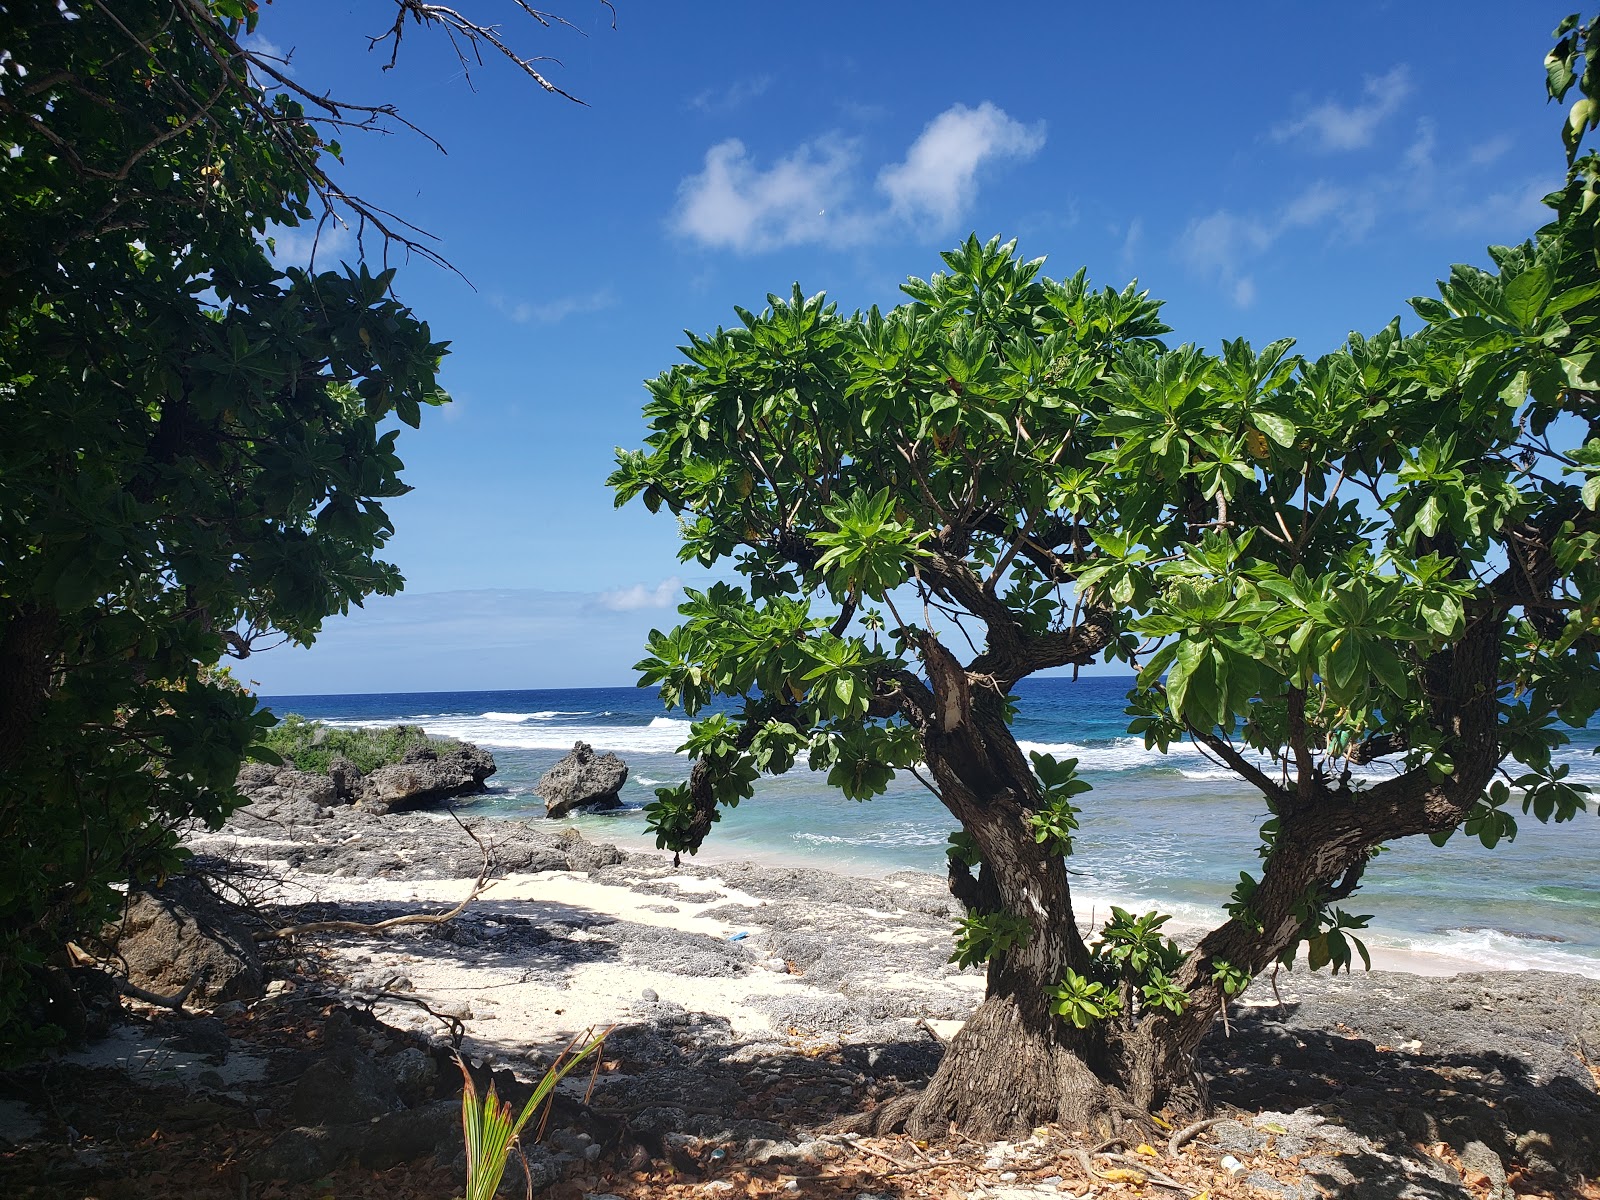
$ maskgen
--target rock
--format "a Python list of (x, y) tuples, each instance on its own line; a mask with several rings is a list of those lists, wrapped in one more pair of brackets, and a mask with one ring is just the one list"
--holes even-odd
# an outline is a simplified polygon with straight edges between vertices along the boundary
[(384, 1061), (384, 1065), (393, 1081), (402, 1100), (409, 1104), (418, 1103), (438, 1080), (439, 1074), (438, 1067), (432, 1056), (415, 1047), (407, 1047)]
[(1460, 1155), (1463, 1173), (1469, 1179), (1474, 1175), (1480, 1176), (1487, 1185), (1489, 1200), (1513, 1200), (1514, 1195), (1509, 1186), (1504, 1165), (1499, 1155), (1483, 1142), (1474, 1140), (1466, 1144)]
[(572, 752), (560, 760), (540, 778), (534, 790), (547, 802), (547, 816), (554, 818), (564, 816), (575, 808), (608, 809), (622, 806), (619, 794), (628, 777), (628, 766), (612, 752), (597, 757), (589, 745), (580, 741), (575, 744)]
[(254, 999), (263, 994), (264, 968), (252, 937), (228, 906), (196, 879), (178, 876), (156, 889), (131, 894), (123, 920), (105, 929), (101, 940), (125, 960), (131, 984), (165, 996), (178, 992), (196, 978), (193, 994), (197, 999), (225, 1000)]
[(274, 785), (286, 800), (293, 804), (303, 805), (310, 804), (320, 809), (334, 807), (339, 801), (334, 781), (326, 775), (284, 768), (277, 775)]
[(391, 1076), (367, 1055), (349, 1047), (336, 1047), (317, 1058), (296, 1083), (289, 1108), (295, 1119), (307, 1125), (337, 1125), (368, 1120), (388, 1114), (399, 1106), (399, 1096)]
[(359, 1152), (360, 1164), (371, 1169), (382, 1170), (444, 1150), (452, 1153), (462, 1145), (462, 1108), (459, 1100), (450, 1099), (435, 1102), (415, 1109), (387, 1114), (368, 1125)]
[(490, 753), (468, 743), (460, 743), (442, 751), (431, 745), (417, 745), (407, 751), (402, 762), (377, 768), (362, 781), (357, 803), (362, 809), (380, 813), (400, 812), (434, 805), (453, 796), (484, 791), (484, 781), (498, 769)]
[(198, 1017), (163, 1023), (161, 1029), (168, 1030), (162, 1040), (162, 1045), (166, 1049), (199, 1054), (218, 1064), (226, 1060), (231, 1048), (230, 1036), (222, 1021), (214, 1017)]
[(615, 846), (607, 843), (592, 843), (583, 838), (577, 829), (563, 829), (558, 839), (558, 845), (565, 853), (567, 870), (591, 872), (626, 861), (628, 855)]
[(335, 755), (329, 763), (328, 775), (334, 787), (338, 802), (345, 804), (353, 803), (359, 795), (364, 778), (359, 769), (347, 758), (342, 755)]
[(236, 777), (236, 788), (248, 803), (233, 819), (243, 823), (260, 822), (289, 826), (324, 820), (329, 808), (340, 802), (334, 782), (324, 775), (301, 771), (290, 765), (279, 766), (257, 763), (246, 763)]
[(351, 1131), (322, 1128), (294, 1128), (283, 1133), (265, 1150), (257, 1154), (247, 1162), (247, 1174), (254, 1181), (276, 1180), (291, 1183), (300, 1183), (315, 1179), (337, 1164), (351, 1150), (352, 1140)]

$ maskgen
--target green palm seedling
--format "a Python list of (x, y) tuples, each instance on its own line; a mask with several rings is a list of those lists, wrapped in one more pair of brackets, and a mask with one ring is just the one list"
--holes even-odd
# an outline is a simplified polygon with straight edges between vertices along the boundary
[[(500, 1099), (492, 1082), (481, 1100), (464, 1061), (456, 1055), (464, 1078), (462, 1109), (467, 1163), (467, 1183), (465, 1200), (494, 1200), (511, 1152), (516, 1149), (519, 1136), (533, 1115), (550, 1097), (555, 1087), (573, 1070), (600, 1051), (609, 1029), (579, 1045), (583, 1038), (575, 1038), (540, 1079), (519, 1114), (513, 1115), (512, 1104)], [(528, 1180), (528, 1196), (532, 1196), (531, 1175)]]

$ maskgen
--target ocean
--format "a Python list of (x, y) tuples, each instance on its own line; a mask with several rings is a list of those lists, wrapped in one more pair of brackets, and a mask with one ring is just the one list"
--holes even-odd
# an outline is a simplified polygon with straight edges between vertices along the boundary
[[(1257, 871), (1257, 830), (1267, 815), (1259, 795), (1187, 744), (1164, 756), (1125, 735), (1124, 678), (1027, 679), (1016, 690), (1022, 705), (1014, 728), (1024, 748), (1080, 759), (1080, 773), (1094, 788), (1078, 798), (1084, 810), (1070, 863), (1079, 917), (1106, 915), (1110, 904), (1169, 912), (1181, 923), (1214, 925), (1241, 871)], [(1567, 824), (1547, 826), (1519, 814), (1519, 837), (1491, 851), (1460, 833), (1442, 850), (1421, 837), (1397, 843), (1370, 864), (1362, 889), (1343, 908), (1373, 916), (1367, 943), (1375, 950), (1444, 955), (1489, 969), (1556, 969), (1600, 977), (1600, 818), (1587, 813)], [(631, 768), (622, 810), (565, 819), (589, 835), (632, 849), (651, 848), (641, 810), (656, 786), (685, 779), (688, 759), (676, 753), (690, 726), (680, 713), (666, 713), (652, 689), (589, 689), (324, 696), (261, 697), (265, 707), (341, 725), (409, 723), (490, 749), (500, 768), (488, 792), (462, 805), (463, 813), (513, 820), (545, 820), (534, 783), (578, 741), (621, 755)], [(708, 859), (743, 858), (869, 875), (909, 868), (943, 873), (946, 840), (955, 822), (915, 779), (903, 776), (884, 795), (867, 802), (848, 801), (803, 767), (762, 781), (752, 799), (725, 813), (701, 852)], [(1557, 760), (1569, 763), (1572, 779), (1600, 786), (1596, 733), (1579, 730)]]

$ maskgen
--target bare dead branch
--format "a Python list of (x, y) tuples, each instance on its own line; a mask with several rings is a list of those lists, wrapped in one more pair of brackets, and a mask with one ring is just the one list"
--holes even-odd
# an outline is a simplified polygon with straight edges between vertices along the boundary
[(257, 941), (280, 940), (313, 933), (338, 932), (382, 935), (406, 926), (443, 924), (456, 918), (488, 887), (494, 862), (491, 845), (484, 842), (473, 829), (465, 824), (452, 807), (450, 814), (479, 847), (484, 859), (477, 878), (466, 896), (452, 908), (439, 913), (407, 914), (372, 923), (343, 920), (313, 921), (273, 930), (257, 935)]

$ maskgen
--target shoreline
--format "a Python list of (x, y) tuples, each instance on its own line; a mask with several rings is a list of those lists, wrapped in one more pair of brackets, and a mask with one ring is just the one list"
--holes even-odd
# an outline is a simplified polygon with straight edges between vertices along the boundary
[[(1466, 972), (1494, 971), (1514, 974), (1529, 970), (1556, 971), (1600, 980), (1600, 961), (1567, 954), (1571, 964), (1542, 961), (1531, 964), (1498, 965), (1461, 953), (1392, 944), (1394, 940), (1418, 936), (1377, 924), (1366, 939), (1374, 970), (1397, 971), (1431, 977), (1446, 977)], [(816, 871), (851, 879), (869, 880), (883, 877), (883, 870), (850, 861), (822, 867), (804, 855), (764, 848), (752, 853), (749, 844), (730, 846), (718, 841), (715, 830), (697, 854), (682, 856), (683, 865), (726, 866)], [(512, 822), (529, 829), (573, 830), (586, 840), (610, 842), (631, 855), (671, 855), (655, 848), (653, 837), (621, 827), (621, 819), (637, 809), (628, 809), (613, 815), (601, 813), (548, 821), (542, 817), (500, 813), (480, 809), (484, 820)], [(1074, 889), (1074, 903), (1079, 925), (1088, 937), (1099, 916), (1113, 905), (1140, 912), (1151, 907), (1173, 914), (1167, 928), (1183, 942), (1196, 940), (1215, 926), (1190, 915), (1197, 906), (1187, 901), (1146, 898), (1134, 900), (1105, 891)], [(944, 875), (915, 868), (899, 868), (894, 873), (916, 873), (945, 886)], [(1480, 930), (1515, 942), (1518, 935), (1486, 927)], [(603, 823), (615, 823), (616, 829), (605, 829)]]
[[(616, 1067), (600, 1077), (592, 1103), (671, 1136), (792, 1141), (818, 1136), (824, 1124), (922, 1088), (937, 1068), (948, 1042), (983, 997), (985, 976), (949, 964), (955, 905), (941, 877), (909, 870), (863, 879), (805, 866), (774, 866), (711, 856), (673, 866), (669, 856), (590, 842), (577, 832), (508, 821), (493, 830), (494, 883), (452, 921), (396, 927), (383, 936), (332, 929), (296, 938), (290, 986), (318, 1002), (366, 1012), (401, 1032), (526, 1075), (579, 1033), (611, 1027)], [(1492, 971), (1426, 974), (1402, 969), (1331, 975), (1298, 969), (1255, 981), (1200, 1043), (1196, 1066), (1228, 1123), (1216, 1150), (1267, 1167), (1286, 1128), (1329, 1139), (1313, 1179), (1384, 1179), (1378, 1194), (1395, 1195), (1418, 1171), (1460, 1189), (1455, 1168), (1417, 1146), (1482, 1144), (1494, 1162), (1549, 1178), (1600, 1175), (1600, 1099), (1589, 1048), (1600, 1047), (1600, 983), (1575, 973)], [(190, 847), (213, 860), (245, 860), (239, 879), (274, 888), (259, 911), (278, 926), (331, 918), (369, 923), (452, 908), (466, 895), (484, 859), (477, 843), (448, 816), (279, 809), (276, 813), (239, 811), (223, 831), (191, 835)], [(1285, 1170), (1306, 1171), (1291, 1138), (1281, 1152)], [(795, 1091), (792, 1072), (816, 1070), (828, 1077)]]

